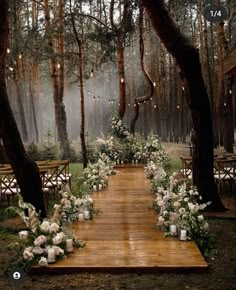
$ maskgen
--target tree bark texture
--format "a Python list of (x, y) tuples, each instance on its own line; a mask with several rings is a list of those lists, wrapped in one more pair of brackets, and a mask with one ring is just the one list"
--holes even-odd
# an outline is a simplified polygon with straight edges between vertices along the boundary
[(168, 13), (163, 1), (143, 0), (143, 4), (147, 11), (151, 19), (154, 28), (169, 52), (174, 56), (180, 68), (184, 78), (188, 97), (188, 104), (191, 111), (193, 124), (194, 134), (193, 167), (193, 184), (197, 186), (199, 192), (203, 198), (203, 202), (212, 201), (209, 209), (216, 210), (223, 210), (225, 209), (218, 194), (216, 185), (214, 180), (213, 169), (213, 138), (210, 105), (206, 89), (202, 75), (198, 51), (184, 35), (179, 30)]
[[(52, 31), (50, 31), (51, 25), (50, 8), (48, 0), (44, 0), (45, 18), (46, 33), (48, 40), (48, 45), (50, 49), (51, 56), (49, 62), (53, 95), (54, 103), (55, 115), (58, 137), (59, 142), (68, 142), (67, 126), (67, 122), (65, 106), (63, 101), (64, 93), (64, 62), (63, 58), (64, 50), (63, 32), (62, 27), (63, 27), (63, 23), (62, 19), (58, 22), (60, 27), (59, 30), (59, 36), (57, 36), (57, 40), (59, 40), (59, 50), (55, 52), (54, 41), (52, 34)], [(60, 1), (59, 6), (59, 11), (63, 19), (63, 1)], [(56, 56), (56, 53), (60, 54), (61, 57), (58, 63)], [(59, 62), (62, 61), (62, 64)]]
[(8, 0), (2, 0), (0, 3), (0, 137), (3, 142), (7, 156), (12, 167), (21, 191), (21, 193), (25, 201), (34, 205), (37, 211), (40, 212), (42, 218), (46, 216), (46, 212), (41, 180), (36, 163), (29, 158), (25, 151), (13, 114), (8, 99), (5, 80), (5, 70), (6, 54), (8, 42)]

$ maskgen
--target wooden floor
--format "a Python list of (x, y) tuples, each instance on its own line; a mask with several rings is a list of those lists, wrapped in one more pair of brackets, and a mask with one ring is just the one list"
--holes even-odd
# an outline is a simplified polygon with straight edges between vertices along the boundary
[(176, 238), (165, 238), (162, 231), (156, 228), (157, 216), (150, 207), (155, 196), (149, 192), (149, 182), (145, 179), (143, 167), (139, 166), (129, 166), (117, 168), (118, 174), (111, 176), (108, 188), (102, 192), (97, 192), (93, 194), (96, 207), (102, 211), (93, 221), (78, 222), (74, 227), (75, 235), (86, 242), (86, 247), (82, 249), (77, 249), (65, 259), (54, 264), (47, 268), (38, 268), (39, 271), (56, 272), (64, 273), (66, 272), (97, 271), (148, 271), (146, 272), (165, 270), (203, 270), (207, 268), (207, 265), (199, 250), (193, 241), (181, 242)]

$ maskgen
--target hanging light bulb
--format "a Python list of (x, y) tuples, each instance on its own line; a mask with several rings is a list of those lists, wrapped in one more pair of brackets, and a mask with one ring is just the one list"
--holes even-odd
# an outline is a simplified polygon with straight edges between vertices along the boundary
[(130, 103), (128, 103), (128, 107), (130, 107)]
[(114, 101), (114, 100), (112, 100), (111, 102), (113, 105)]
[(60, 63), (58, 63), (57, 66), (58, 69), (60, 69)]
[(134, 107), (136, 107), (136, 103), (134, 103)]
[(22, 54), (20, 53), (18, 57), (20, 59), (22, 59)]
[(124, 83), (124, 78), (121, 78), (121, 83)]
[(227, 103), (225, 101), (223, 105), (224, 105), (225, 108), (227, 105)]
[(182, 91), (185, 91), (185, 89), (183, 85), (182, 87)]
[(119, 101), (118, 106), (120, 106), (120, 102)]
[(232, 94), (232, 90), (230, 88), (229, 93), (230, 94)]
[(93, 98), (94, 102), (96, 99), (96, 97), (94, 95)]
[(10, 53), (10, 49), (8, 47), (7, 49), (7, 53), (9, 54)]
[(110, 98), (108, 102), (110, 104), (111, 103)]
[(154, 106), (154, 109), (158, 108), (157, 107), (156, 103)]
[(177, 107), (178, 111), (180, 107), (178, 103)]
[(92, 68), (90, 75), (92, 78), (94, 74), (93, 75), (93, 70)]
[(150, 101), (152, 101), (153, 100), (151, 96)]
[(98, 95), (97, 100), (100, 100), (100, 96), (99, 97)]
[(156, 87), (156, 82), (153, 82), (153, 86)]

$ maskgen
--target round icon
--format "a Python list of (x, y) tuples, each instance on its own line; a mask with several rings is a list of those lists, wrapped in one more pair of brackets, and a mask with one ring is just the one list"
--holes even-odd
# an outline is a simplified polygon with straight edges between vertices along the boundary
[(12, 270), (8, 272), (8, 276), (11, 283), (12, 284), (17, 284), (17, 285), (23, 282), (24, 281), (27, 274), (24, 269), (19, 267), (19, 268), (12, 269)]
[(204, 11), (204, 15), (207, 21), (212, 22), (221, 22), (227, 19), (228, 17), (228, 13), (227, 9), (223, 6), (219, 5), (209, 5), (205, 7)]
[(13, 273), (13, 277), (16, 281), (17, 280), (21, 278), (21, 274), (19, 272), (15, 272)]

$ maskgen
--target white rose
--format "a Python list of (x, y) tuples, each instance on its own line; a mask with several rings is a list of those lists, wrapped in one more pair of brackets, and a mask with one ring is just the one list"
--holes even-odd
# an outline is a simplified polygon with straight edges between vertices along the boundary
[(188, 203), (189, 210), (192, 212), (193, 210), (194, 212), (195, 206), (193, 203)]
[(61, 255), (59, 254), (64, 255), (64, 250), (58, 246), (53, 246), (53, 248), (55, 252), (56, 255)]
[(202, 222), (204, 220), (204, 216), (202, 215), (200, 215), (197, 217), (199, 222)]
[(185, 213), (185, 209), (184, 208), (180, 208), (179, 211), (180, 215), (181, 214)]
[(41, 225), (40, 224), (40, 228), (43, 232), (48, 233), (49, 231), (50, 225), (49, 221), (43, 221)]
[(62, 195), (63, 198), (67, 199), (68, 197), (68, 193), (67, 192), (63, 192)]
[(30, 250), (26, 248), (23, 253), (23, 258), (26, 260), (32, 260), (34, 256), (34, 255)]
[(53, 222), (50, 226), (50, 231), (49, 229), (50, 233), (54, 232), (58, 232), (60, 227), (59, 226), (58, 224), (54, 222), (54, 224)]
[(40, 246), (45, 243), (47, 239), (46, 236), (42, 235), (41, 235), (34, 240), (34, 245), (36, 246)]
[(163, 224), (164, 220), (165, 219), (161, 216), (159, 216), (158, 219), (159, 224)]
[(39, 266), (43, 267), (47, 267), (48, 265), (47, 259), (45, 257), (41, 257), (38, 263)]
[(179, 208), (181, 206), (180, 202), (176, 201), (173, 203), (173, 205), (174, 207)]
[(35, 254), (40, 255), (44, 253), (46, 251), (44, 249), (38, 246), (37, 246), (33, 248), (32, 252)]
[(61, 233), (57, 233), (55, 237), (54, 236), (52, 240), (54, 245), (57, 245), (62, 243), (65, 236), (63, 232), (59, 232)]
[(20, 231), (19, 234), (20, 239), (25, 240), (27, 240), (28, 236), (28, 231), (24, 230), (25, 231)]

